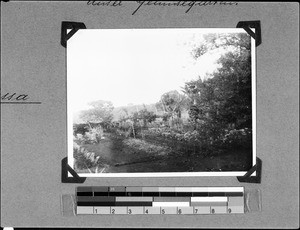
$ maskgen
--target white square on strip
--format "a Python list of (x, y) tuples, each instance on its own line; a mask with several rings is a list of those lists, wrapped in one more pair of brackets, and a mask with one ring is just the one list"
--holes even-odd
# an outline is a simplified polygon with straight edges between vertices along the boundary
[(228, 198), (226, 197), (191, 197), (191, 202), (227, 202), (228, 200)]
[(77, 214), (94, 214), (94, 211), (92, 206), (77, 206)]
[(227, 206), (211, 206), (211, 213), (214, 214), (227, 214)]
[(153, 207), (188, 207), (190, 206), (190, 202), (154, 202), (152, 203)]
[(227, 209), (227, 213), (232, 214), (243, 214), (244, 212), (244, 206), (228, 206)]
[(161, 207), (161, 214), (177, 214), (177, 207)]
[(192, 190), (192, 192), (208, 192), (209, 190), (209, 188), (207, 187), (193, 187)]
[(193, 187), (175, 187), (175, 192), (192, 192)]
[(154, 207), (148, 206), (150, 207), (144, 207), (144, 214), (160, 214), (160, 207)]
[(111, 214), (127, 214), (127, 207), (111, 207)]
[(175, 192), (175, 188), (173, 187), (159, 187), (158, 190), (159, 188), (159, 192)]
[(192, 207), (178, 207), (177, 214), (182, 214), (184, 215), (189, 214), (193, 214), (194, 212), (194, 208)]
[(128, 214), (133, 214), (131, 215), (140, 214), (144, 214), (144, 207), (140, 206), (128, 206), (127, 211)]
[(110, 214), (111, 212), (111, 207), (101, 206), (97, 206), (99, 207), (94, 207), (94, 214)]
[(194, 214), (208, 214), (212, 213), (210, 211), (210, 206), (195, 206), (194, 209)]
[(207, 187), (207, 191), (210, 192), (243, 192), (244, 190), (244, 188), (242, 187)]

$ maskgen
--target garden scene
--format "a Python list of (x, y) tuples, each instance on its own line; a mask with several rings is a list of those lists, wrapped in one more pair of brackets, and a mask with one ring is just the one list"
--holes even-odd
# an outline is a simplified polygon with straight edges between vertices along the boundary
[[(248, 33), (207, 33), (199, 35), (201, 39), (195, 38), (186, 43), (186, 53), (194, 63), (199, 64), (202, 60), (214, 57), (212, 61), (212, 70), (199, 74), (195, 71), (194, 76), (190, 76), (176, 88), (152, 93), (154, 102), (136, 103), (129, 100), (126, 105), (115, 104), (113, 99), (109, 101), (101, 95), (93, 100), (89, 100), (85, 108), (73, 113), (73, 144), (74, 170), (79, 173), (103, 173), (194, 172), (247, 171), (252, 165), (252, 103), (251, 42)], [(124, 94), (117, 90), (118, 97), (134, 94), (135, 86), (130, 86)], [(125, 84), (116, 82), (121, 88), (126, 88)], [(139, 98), (139, 89), (136, 89), (136, 97)], [(144, 86), (145, 95), (147, 91), (147, 82)], [(166, 83), (157, 82), (158, 87)], [(144, 83), (137, 83), (138, 87)]]

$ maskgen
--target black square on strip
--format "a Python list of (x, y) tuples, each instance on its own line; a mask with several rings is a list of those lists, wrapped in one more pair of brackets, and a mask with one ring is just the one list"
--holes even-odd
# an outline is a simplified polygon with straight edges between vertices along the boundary
[(106, 201), (100, 202), (84, 201), (79, 201), (78, 203), (77, 201), (77, 206), (115, 206), (115, 202), (108, 202), (110, 201), (104, 202)]
[(225, 192), (225, 195), (229, 197), (231, 196), (232, 197), (243, 196), (243, 192)]
[(115, 202), (115, 206), (152, 206), (152, 202), (142, 202), (144, 201), (136, 202), (132, 202), (128, 201), (126, 202), (122, 201), (124, 202)]
[(147, 196), (150, 197), (148, 196), (153, 197), (159, 197), (159, 192), (143, 192), (142, 196), (143, 194), (143, 196)]
[(212, 196), (225, 196), (225, 192), (209, 192), (209, 194), (207, 195)]
[(107, 196), (110, 194), (108, 192), (94, 191), (94, 196)]
[(175, 197), (176, 195), (176, 193), (174, 192), (161, 192), (159, 193), (161, 197)]
[(208, 197), (209, 195), (209, 193), (207, 192), (193, 192), (192, 196), (196, 197), (194, 196), (204, 197)]
[(179, 197), (192, 197), (192, 192), (176, 192), (176, 196)]
[(93, 196), (93, 192), (77, 192), (77, 196)]
[(109, 194), (109, 196), (126, 196), (126, 192), (124, 191), (110, 191)]
[(134, 191), (132, 192), (126, 192), (126, 196), (142, 196), (142, 191)]

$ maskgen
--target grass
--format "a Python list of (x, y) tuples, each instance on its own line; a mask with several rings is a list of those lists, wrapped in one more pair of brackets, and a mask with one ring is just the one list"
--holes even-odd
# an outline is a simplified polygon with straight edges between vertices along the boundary
[(125, 137), (106, 133), (105, 135), (105, 139), (96, 144), (85, 144), (81, 146), (87, 151), (95, 154), (87, 156), (85, 153), (85, 158), (80, 158), (83, 162), (87, 159), (98, 159), (97, 163), (89, 165), (80, 169), (86, 172), (118, 173), (143, 172), (190, 172), (225, 171), (247, 171), (251, 165), (251, 150), (243, 149), (235, 149), (231, 151), (221, 152), (217, 154), (210, 155), (206, 157), (200, 152), (191, 153), (176, 150), (176, 147), (168, 145), (156, 143), (150, 143), (145, 140)]
[(124, 145), (125, 145), (136, 150), (140, 153), (150, 153), (154, 154), (163, 155), (167, 154), (171, 152), (171, 149), (167, 147), (155, 144), (152, 144), (143, 140), (139, 139), (130, 138), (128, 139), (123, 140)]

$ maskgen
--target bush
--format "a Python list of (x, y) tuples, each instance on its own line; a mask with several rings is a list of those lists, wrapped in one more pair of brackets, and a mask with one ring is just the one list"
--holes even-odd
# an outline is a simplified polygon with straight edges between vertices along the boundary
[(74, 124), (73, 127), (73, 133), (75, 137), (77, 134), (85, 135), (85, 133), (89, 131), (89, 127), (85, 124)]
[(75, 168), (80, 169), (89, 169), (95, 167), (98, 163), (100, 156), (95, 157), (95, 153), (91, 152), (90, 152), (76, 143), (77, 142), (73, 142), (73, 154), (75, 161), (74, 166), (75, 164)]
[(83, 135), (82, 134), (78, 134), (74, 137), (75, 141), (76, 141), (81, 144), (90, 144), (99, 143), (101, 139), (104, 139), (103, 132), (103, 131), (101, 127), (96, 127), (91, 129)]
[(226, 130), (226, 132), (223, 138), (222, 139), (223, 143), (228, 146), (239, 147), (251, 147), (252, 143), (252, 133), (250, 129), (246, 128), (242, 129), (238, 129), (240, 130), (234, 129), (230, 130)]

